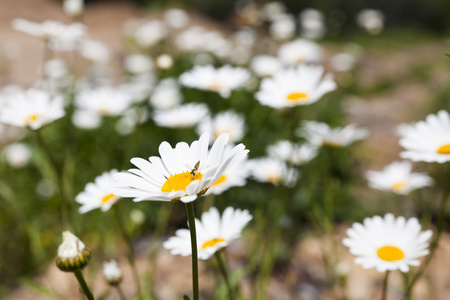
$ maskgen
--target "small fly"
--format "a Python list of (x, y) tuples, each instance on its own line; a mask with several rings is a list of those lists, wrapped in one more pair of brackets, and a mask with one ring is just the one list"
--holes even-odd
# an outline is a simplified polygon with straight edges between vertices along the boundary
[(196, 175), (197, 170), (198, 171), (200, 165), (200, 161), (198, 161), (195, 165), (193, 169), (191, 170), (190, 175), (193, 177), (197, 176)]

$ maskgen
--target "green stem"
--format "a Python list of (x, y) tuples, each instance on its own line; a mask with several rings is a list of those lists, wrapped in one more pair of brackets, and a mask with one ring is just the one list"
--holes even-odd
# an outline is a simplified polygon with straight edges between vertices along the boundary
[(139, 299), (142, 299), (141, 294), (141, 288), (140, 283), (139, 276), (135, 263), (135, 253), (133, 245), (131, 239), (125, 229), (121, 214), (120, 214), (117, 203), (113, 207), (118, 224), (123, 238), (127, 245), (129, 249), (129, 253), (128, 258), (129, 263), (132, 268), (132, 271)]
[(390, 270), (386, 271), (385, 276), (383, 282), (382, 296), (381, 300), (386, 300), (387, 295), (388, 283), (388, 279), (390, 271), (388, 271)]
[(226, 284), (228, 290), (229, 298), (230, 300), (234, 300), (235, 299), (234, 294), (234, 292), (230, 283), (228, 273), (223, 259), (221, 255), (220, 256), (220, 251), (217, 251), (215, 254), (215, 258), (216, 258), (219, 269)]
[(189, 225), (191, 239), (192, 261), (192, 271), (193, 293), (193, 300), (199, 300), (199, 293), (198, 270), (198, 263), (197, 244), (197, 240), (195, 222), (195, 214), (194, 209), (193, 202), (185, 203)]
[[(445, 181), (444, 186), (444, 191), (442, 197), (437, 223), (437, 232), (435, 238), (430, 245), (430, 251), (428, 255), (422, 264), (417, 272), (412, 278), (405, 292), (405, 297), (410, 297), (414, 286), (417, 280), (422, 276), (431, 260), (438, 246), (440, 238), (442, 234), (444, 226), (445, 217), (446, 209), (448, 202), (450, 187), (450, 183)], [(446, 180), (450, 180), (449, 171), (449, 163), (445, 164), (444, 176)]]
[(79, 271), (75, 271), (74, 274), (79, 284), (82, 291), (89, 300), (95, 300), (95, 299), (92, 292), (88, 286), (80, 269)]
[(119, 295), (120, 300), (126, 300), (126, 298), (124, 294), (122, 289), (121, 289), (120, 285), (117, 285), (115, 286), (117, 291)]

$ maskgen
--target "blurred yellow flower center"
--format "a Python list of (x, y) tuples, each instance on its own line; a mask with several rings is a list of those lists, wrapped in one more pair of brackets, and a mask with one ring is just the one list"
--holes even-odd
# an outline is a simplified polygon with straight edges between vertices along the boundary
[(274, 176), (269, 176), (267, 179), (268, 182), (277, 183), (279, 183), (281, 179), (281, 176), (277, 175), (272, 175)]
[(437, 151), (437, 153), (442, 154), (450, 154), (450, 144), (448, 144), (441, 146)]
[(404, 256), (404, 254), (402, 250), (397, 247), (391, 246), (383, 246), (377, 250), (377, 254), (380, 259), (387, 261), (394, 261), (401, 260)]
[(26, 125), (30, 125), (29, 124), (37, 121), (38, 116), (35, 114), (32, 115), (26, 118), (25, 123)]
[(215, 238), (217, 239), (213, 239), (206, 242), (202, 245), (202, 249), (206, 249), (208, 247), (213, 247), (217, 244), (225, 241), (225, 239), (221, 238)]
[(398, 182), (396, 183), (391, 186), (391, 190), (395, 192), (401, 192), (405, 189), (406, 185), (404, 182)]
[(185, 171), (185, 172), (177, 174), (171, 175), (166, 181), (163, 185), (161, 189), (161, 192), (168, 192), (185, 190), (188, 185), (192, 182), (196, 180), (200, 180), (201, 181), (203, 174), (199, 172), (196, 172), (194, 177), (191, 175), (191, 171)]
[(109, 110), (105, 108), (103, 108), (99, 110), (99, 113), (103, 115), (107, 116), (111, 114)]
[(219, 91), (220, 90), (224, 88), (222, 87), (224, 87), (222, 83), (218, 82), (215, 82), (210, 85), (208, 87), (209, 90)]
[(224, 175), (220, 176), (217, 180), (217, 181), (214, 182), (213, 186), (216, 185), (218, 185), (222, 183), (226, 180), (226, 176)]
[(217, 139), (221, 134), (226, 133), (227, 133), (231, 136), (230, 132), (227, 130), (223, 130), (221, 131), (215, 131), (214, 134), (215, 138)]
[(338, 143), (340, 142), (330, 141), (323, 141), (322, 144), (322, 146), (327, 147), (338, 148), (342, 147), (342, 144)]
[(307, 94), (303, 93), (291, 93), (286, 96), (288, 100), (292, 101), (293, 102), (302, 102), (306, 101), (307, 97), (308, 97)]
[(116, 197), (115, 196), (114, 194), (109, 194), (105, 196), (104, 196), (101, 201), (103, 202), (101, 203), (106, 203), (112, 199)]

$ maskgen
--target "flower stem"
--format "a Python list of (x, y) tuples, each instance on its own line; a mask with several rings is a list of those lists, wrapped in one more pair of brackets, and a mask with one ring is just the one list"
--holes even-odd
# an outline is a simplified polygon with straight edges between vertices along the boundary
[(117, 291), (119, 295), (120, 300), (126, 300), (126, 298), (121, 287), (119, 286), (121, 285), (117, 285), (115, 286)]
[(78, 270), (74, 272), (75, 277), (76, 277), (82, 291), (89, 300), (95, 300), (95, 299), (92, 292), (88, 286), (85, 280), (81, 270)]
[(141, 299), (141, 288), (140, 284), (139, 277), (135, 263), (135, 253), (133, 245), (131, 240), (128, 234), (125, 229), (125, 227), (123, 223), (122, 217), (119, 211), (117, 203), (113, 207), (118, 224), (123, 238), (127, 245), (129, 249), (129, 253), (128, 258), (129, 263), (132, 268), (132, 271), (138, 295), (138, 298)]
[(199, 293), (198, 270), (198, 263), (197, 244), (197, 240), (195, 222), (195, 214), (194, 209), (193, 202), (189, 202), (191, 203), (186, 203), (186, 208), (189, 225), (190, 231), (191, 240), (192, 260), (192, 271), (193, 293), (193, 300), (199, 300)]
[(381, 300), (386, 300), (387, 295), (388, 283), (388, 279), (390, 271), (388, 269), (385, 274), (385, 276), (383, 282), (382, 296)]
[(215, 254), (215, 255), (220, 271), (225, 282), (228, 290), (229, 298), (230, 300), (234, 300), (235, 299), (234, 294), (234, 292), (230, 283), (228, 273), (223, 259), (221, 255), (220, 254), (221, 251), (217, 251)]

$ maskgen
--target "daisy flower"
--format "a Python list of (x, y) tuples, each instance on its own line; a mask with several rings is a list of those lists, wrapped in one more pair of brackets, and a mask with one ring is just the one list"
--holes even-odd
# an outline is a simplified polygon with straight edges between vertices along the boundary
[(179, 128), (189, 128), (197, 124), (201, 120), (209, 113), (208, 108), (205, 104), (195, 103), (189, 103), (167, 110), (159, 110), (155, 111), (153, 116), (154, 120), (157, 125), (162, 127)]
[(179, 88), (177, 81), (173, 78), (165, 78), (167, 79), (161, 80), (155, 88), (150, 98), (150, 103), (154, 108), (163, 110), (170, 109), (176, 107), (181, 103), (182, 99), (182, 95)]
[(432, 234), (431, 230), (421, 232), (421, 226), (419, 222), (416, 218), (411, 218), (407, 220), (403, 217), (396, 218), (391, 214), (386, 214), (383, 218), (379, 216), (364, 219), (363, 224), (355, 223), (347, 231), (348, 238), (343, 239), (343, 244), (349, 248), (350, 253), (356, 256), (355, 263), (362, 265), (363, 269), (375, 268), (380, 272), (384, 272), (390, 270), (399, 270), (402, 272), (408, 272), (410, 267), (420, 265), (418, 258), (427, 255), (429, 252), (428, 248)]
[(223, 133), (228, 133), (230, 138), (230, 143), (234, 143), (242, 139), (244, 135), (246, 129), (244, 116), (243, 116), (232, 111), (226, 111), (216, 115), (213, 119), (209, 117), (204, 119), (200, 122), (197, 130), (199, 134), (206, 132), (210, 133), (211, 139), (211, 143), (219, 136)]
[[(196, 219), (197, 240), (198, 256), (199, 259), (207, 260), (219, 250), (228, 246), (234, 240), (240, 238), (242, 230), (252, 218), (247, 210), (234, 209), (231, 207), (226, 207), (221, 218), (218, 209), (213, 206), (210, 210), (202, 214), (201, 220)], [(180, 229), (176, 231), (176, 236), (169, 238), (163, 245), (165, 249), (170, 250), (171, 255), (176, 255), (187, 256), (191, 255), (191, 241), (189, 229)]]
[(154, 64), (151, 58), (145, 55), (141, 54), (130, 54), (125, 57), (123, 64), (125, 69), (129, 72), (133, 74), (140, 74), (147, 73), (153, 70)]
[(280, 160), (296, 166), (304, 164), (308, 162), (317, 156), (318, 152), (318, 147), (310, 144), (296, 144), (286, 140), (278, 142), (275, 144), (268, 147), (267, 151), (270, 157), (276, 158)]
[(322, 50), (320, 46), (314, 42), (307, 40), (303, 39), (299, 39), (294, 41), (286, 43), (281, 46), (278, 51), (278, 56), (281, 61), (286, 65), (296, 65), (302, 63), (319, 63), (322, 59), (323, 55)]
[(146, 48), (153, 46), (166, 37), (168, 33), (168, 29), (164, 23), (158, 20), (150, 20), (140, 25), (134, 33), (134, 37), (139, 46)]
[(257, 76), (264, 77), (270, 77), (279, 72), (282, 68), (281, 62), (275, 57), (268, 55), (257, 55), (259, 56), (254, 56), (251, 62), (250, 68)]
[(275, 158), (267, 157), (263, 158), (253, 159), (248, 162), (248, 168), (250, 171), (250, 176), (256, 180), (260, 182), (265, 182), (272, 183), (276, 185), (282, 184), (288, 186), (293, 186), (298, 179), (299, 175), (298, 171), (293, 168), (289, 167), (282, 161)]
[(85, 110), (105, 116), (116, 116), (121, 114), (127, 109), (128, 109), (132, 102), (131, 96), (120, 89), (116, 89), (108, 86), (104, 86), (96, 89), (88, 89), (81, 91), (75, 100), (75, 106), (79, 109)]
[(196, 66), (191, 70), (182, 74), (179, 79), (181, 84), (188, 87), (211, 91), (217, 92), (224, 98), (228, 98), (230, 95), (232, 90), (242, 87), (247, 82), (250, 77), (250, 73), (246, 69), (240, 68), (235, 68), (229, 65), (226, 65), (216, 70), (211, 64), (206, 66)]
[(434, 180), (425, 173), (412, 173), (412, 163), (408, 161), (404, 161), (402, 162), (394, 162), (387, 166), (381, 171), (370, 171), (366, 172), (366, 177), (371, 188), (377, 189), (385, 191), (390, 191), (397, 194), (404, 195), (408, 194), (413, 190), (432, 185)]
[(367, 130), (358, 128), (353, 124), (348, 125), (342, 128), (331, 128), (325, 123), (318, 122), (312, 121), (303, 121), (303, 127), (298, 131), (299, 135), (304, 137), (312, 144), (317, 146), (340, 147), (344, 147), (356, 141), (364, 139), (368, 134)]
[(246, 158), (248, 152), (243, 144), (239, 144), (229, 151), (224, 151), (228, 140), (228, 134), (221, 134), (210, 149), (208, 149), (209, 139), (209, 134), (202, 134), (199, 140), (193, 142), (190, 146), (184, 142), (180, 142), (173, 149), (168, 142), (164, 142), (158, 147), (161, 157), (151, 156), (148, 161), (141, 158), (134, 158), (130, 161), (138, 168), (115, 174), (116, 185), (112, 192), (122, 197), (133, 197), (135, 202), (146, 200), (163, 201), (173, 201), (192, 202), (207, 191), (224, 173), (230, 167)]
[(8, 98), (0, 114), (0, 122), (11, 125), (21, 127), (27, 127), (33, 130), (38, 129), (47, 124), (64, 116), (65, 114), (62, 95), (53, 97), (48, 93), (42, 90), (32, 89), (15, 93)]
[(291, 68), (278, 72), (271, 78), (264, 78), (261, 83), (260, 90), (255, 94), (255, 98), (262, 104), (275, 108), (291, 107), (301, 105), (307, 105), (316, 102), (325, 94), (336, 89), (336, 84), (333, 79), (331, 74), (325, 74), (322, 66), (317, 66), (302, 64), (295, 68)]
[(428, 115), (425, 121), (421, 121), (414, 124), (402, 126), (398, 133), (401, 138), (399, 142), (402, 147), (407, 151), (400, 152), (400, 157), (416, 161), (435, 162), (442, 163), (450, 161), (450, 118), (447, 111), (441, 110), (436, 115), (432, 114)]
[(119, 172), (114, 169), (108, 172), (105, 172), (101, 175), (95, 178), (95, 182), (91, 182), (86, 185), (84, 191), (78, 194), (75, 198), (76, 202), (82, 205), (79, 209), (79, 212), (83, 214), (90, 211), (94, 209), (101, 208), (102, 211), (107, 211), (121, 198), (113, 194), (108, 191), (114, 186), (114, 181), (113, 176)]

